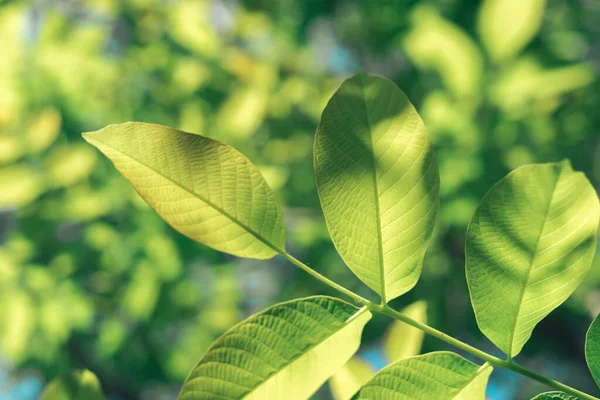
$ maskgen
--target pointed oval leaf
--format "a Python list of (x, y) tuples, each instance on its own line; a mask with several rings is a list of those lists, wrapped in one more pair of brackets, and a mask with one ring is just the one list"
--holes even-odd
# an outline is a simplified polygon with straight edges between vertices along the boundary
[(558, 163), (528, 165), (518, 168), (499, 182), (486, 194), (469, 225), (466, 240), (466, 271), (470, 294), (479, 327), (486, 336), (510, 357), (517, 355), (531, 335), (536, 324), (557, 307), (574, 291), (590, 268), (595, 250), (600, 208), (596, 192), (584, 175), (573, 170), (567, 161)]
[(212, 345), (187, 378), (179, 395), (179, 400), (202, 400), (227, 398), (244, 399), (305, 399), (310, 397), (329, 377), (339, 370), (358, 349), (363, 327), (372, 315), (366, 308), (359, 309), (341, 300), (323, 296), (317, 296), (278, 304), (242, 322), (225, 333)]
[(84, 138), (111, 159), (117, 168), (130, 182), (141, 196), (174, 228), (183, 234), (209, 247), (241, 257), (263, 259), (272, 257), (285, 246), (285, 232), (282, 214), (276, 198), (257, 168), (243, 155), (231, 147), (215, 140), (158, 125), (141, 123), (125, 123), (117, 125), (111, 125), (99, 131), (84, 134)]
[(99, 381), (95, 375), (88, 370), (78, 370), (66, 373), (55, 379), (50, 382), (42, 394), (40, 400), (103, 400), (104, 398)]
[(416, 283), (420, 275), (424, 255), (431, 236), (438, 207), (439, 177), (436, 159), (423, 122), (405, 95), (393, 82), (381, 77), (359, 73), (350, 79), (344, 82), (328, 103), (317, 130), (314, 149), (317, 186), (328, 228), (338, 252), (353, 272), (372, 289), (388, 301), (410, 290)]
[(333, 399), (336, 400), (348, 400), (368, 381), (375, 375), (374, 369), (367, 363), (358, 357), (355, 356), (348, 361), (335, 375), (333, 375), (329, 383)]
[(585, 354), (587, 363), (592, 376), (599, 388), (600, 386), (600, 316), (597, 316), (591, 324), (586, 336), (585, 347)]
[(419, 400), (484, 400), (488, 378), (492, 371), (492, 367), (486, 364), (482, 366), (476, 365), (454, 353), (448, 352), (436, 352), (403, 359), (383, 369), (358, 392), (354, 399), (369, 399), (404, 400), (408, 399)]
[[(424, 332), (396, 319), (391, 325), (386, 334), (384, 344), (384, 348), (389, 361), (392, 363), (404, 358), (414, 356), (420, 354), (422, 344), (424, 335)], [(427, 325), (427, 306), (425, 301), (417, 301), (404, 308), (401, 312), (412, 319)]]
[(555, 392), (548, 392), (540, 394), (533, 398), (532, 400), (578, 400), (578, 398), (574, 396), (567, 394), (563, 392), (553, 391)]

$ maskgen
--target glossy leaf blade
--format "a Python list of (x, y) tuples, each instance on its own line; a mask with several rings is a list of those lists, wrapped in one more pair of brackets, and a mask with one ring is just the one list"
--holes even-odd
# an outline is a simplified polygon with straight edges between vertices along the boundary
[(574, 396), (567, 394), (563, 392), (553, 391), (555, 392), (548, 392), (540, 394), (533, 398), (532, 400), (578, 400), (578, 398)]
[[(396, 320), (392, 323), (385, 336), (384, 347), (388, 360), (392, 363), (404, 358), (414, 356), (420, 354), (422, 344), (424, 335), (424, 332), (401, 321)], [(427, 324), (427, 304), (423, 301), (418, 301), (404, 308), (401, 312), (417, 322)]]
[(335, 375), (333, 375), (329, 383), (333, 399), (336, 400), (348, 400), (368, 381), (375, 375), (375, 370), (368, 364), (360, 358), (355, 356), (348, 361)]
[(79, 370), (66, 373), (50, 382), (42, 394), (40, 400), (103, 400), (104, 398), (99, 381), (93, 373), (87, 370)]
[(592, 376), (599, 388), (600, 386), (600, 317), (597, 316), (591, 324), (586, 336), (585, 347), (585, 354), (587, 363)]
[(249, 399), (305, 399), (310, 397), (329, 377), (339, 370), (358, 349), (363, 327), (372, 315), (366, 308), (359, 309), (341, 300), (322, 296), (317, 296), (276, 305), (246, 320), (229, 330), (215, 342), (188, 376), (179, 395), (179, 400), (199, 400), (220, 398)]
[(412, 289), (420, 275), (424, 255), (431, 236), (438, 208), (439, 177), (436, 159), (423, 122), (405, 95), (393, 82), (381, 77), (359, 73), (342, 84), (329, 101), (317, 130), (314, 149), (317, 186), (328, 228), (338, 252), (353, 272), (372, 289), (388, 301)]
[(537, 323), (558, 306), (575, 290), (589, 269), (594, 255), (600, 209), (596, 192), (584, 175), (573, 171), (568, 162), (528, 165), (519, 168), (508, 175), (498, 183), (486, 194), (469, 225), (466, 242), (466, 272), (471, 297), (478, 324), (483, 333), (502, 350), (512, 357), (518, 354), (530, 336)]
[(413, 399), (411, 400), (484, 400), (488, 378), (492, 371), (492, 367), (488, 365), (480, 366), (476, 365), (454, 353), (448, 352), (434, 352), (401, 360), (383, 369), (358, 392), (354, 399), (375, 400), (373, 399), (400, 400)]
[(282, 214), (276, 198), (257, 168), (245, 157), (234, 149), (215, 140), (158, 125), (139, 123), (126, 123), (117, 125), (111, 125), (99, 131), (84, 134), (84, 138), (111, 159), (119, 171), (127, 178), (137, 191), (170, 225), (183, 234), (209, 247), (241, 257), (263, 259), (272, 257), (285, 246), (285, 232)]

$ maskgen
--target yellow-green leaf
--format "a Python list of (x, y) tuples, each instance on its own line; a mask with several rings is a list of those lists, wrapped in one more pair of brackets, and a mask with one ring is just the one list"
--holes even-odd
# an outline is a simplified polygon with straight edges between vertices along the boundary
[(309, 398), (327, 379), (341, 368), (359, 347), (363, 327), (371, 317), (371, 313), (364, 307), (360, 309), (340, 300), (323, 296), (317, 296), (278, 304), (242, 322), (225, 333), (211, 346), (187, 378), (179, 395), (179, 400), (248, 399), (262, 400), (269, 399), (303, 400)]
[(529, 43), (540, 28), (544, 11), (546, 0), (485, 0), (480, 10), (478, 18), (478, 30), (482, 41), (485, 45), (492, 59), (496, 61), (503, 61), (515, 55)]
[(360, 400), (372, 400), (376, 399), (395, 400), (405, 400), (409, 399), (420, 400), (484, 400), (488, 378), (492, 371), (492, 367), (487, 364), (479, 366), (451, 352), (434, 352), (401, 360), (383, 369), (364, 385), (353, 399)]
[(112, 160), (118, 170), (127, 178), (137, 191), (170, 225), (183, 234), (214, 249), (242, 257), (263, 259), (272, 257), (285, 247), (285, 232), (282, 214), (276, 198), (257, 168), (245, 157), (233, 148), (215, 140), (158, 125), (139, 123), (127, 123), (116, 125), (111, 125), (99, 131), (84, 134), (84, 138), (99, 149)]
[[(392, 363), (404, 358), (414, 356), (420, 354), (422, 344), (423, 340), (424, 332), (401, 321), (396, 320), (392, 323), (385, 336), (384, 347), (388, 360)], [(426, 324), (427, 322), (427, 304), (423, 301), (418, 301), (404, 308), (402, 313), (414, 320)]]
[(517, 355), (531, 335), (536, 324), (557, 307), (575, 290), (590, 268), (595, 251), (600, 208), (596, 192), (583, 173), (573, 171), (569, 163), (565, 161), (560, 163), (526, 165), (515, 170), (499, 182), (486, 194), (469, 225), (466, 240), (466, 272), (471, 298), (479, 327), (488, 338), (510, 357)]
[(51, 381), (41, 396), (41, 400), (100, 400), (104, 399), (99, 381), (95, 375), (88, 370), (78, 370), (69, 372)]
[(361, 359), (355, 356), (348, 361), (335, 375), (334, 374), (329, 382), (332, 395), (334, 400), (346, 400), (351, 398), (375, 373), (371, 366)]
[(327, 225), (337, 250), (350, 268), (362, 281), (388, 301), (410, 290), (416, 283), (421, 273), (423, 258), (431, 236), (438, 208), (439, 178), (436, 159), (422, 120), (403, 92), (392, 82), (384, 78), (361, 73), (344, 82), (328, 103), (317, 130), (314, 149), (317, 186)]
[(588, 366), (592, 376), (599, 387), (600, 387), (600, 318), (597, 316), (592, 323), (586, 335), (585, 350), (585, 355)]

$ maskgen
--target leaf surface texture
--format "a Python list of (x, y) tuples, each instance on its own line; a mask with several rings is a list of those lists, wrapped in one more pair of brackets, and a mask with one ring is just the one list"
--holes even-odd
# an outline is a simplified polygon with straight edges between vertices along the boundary
[(323, 296), (319, 296), (278, 304), (245, 320), (225, 333), (212, 345), (187, 378), (180, 393), (179, 400), (240, 399), (286, 399), (297, 400), (309, 398), (327, 379), (341, 368), (356, 351), (360, 344), (362, 329), (371, 316), (366, 308), (359, 309), (343, 301)]
[(568, 162), (526, 165), (509, 174), (492, 188), (483, 199), (468, 227), (466, 242), (466, 272), (471, 298), (479, 327), (486, 336), (510, 357), (517, 355), (529, 338), (536, 324), (557, 307), (575, 290), (590, 268), (595, 251), (600, 208), (596, 192), (584, 175), (573, 171)]
[(117, 125), (111, 125), (99, 131), (84, 134), (84, 138), (104, 153), (130, 182), (136, 190), (170, 225), (183, 234), (203, 244), (220, 251), (243, 257), (263, 259), (272, 257), (285, 247), (285, 231), (282, 214), (277, 200), (258, 169), (243, 155), (231, 147), (215, 140), (158, 125), (139, 123), (126, 123)]
[(403, 92), (392, 82), (384, 78), (361, 73), (344, 82), (328, 103), (317, 130), (314, 149), (317, 186), (328, 228), (338, 252), (353, 272), (372, 289), (388, 301), (410, 290), (416, 283), (420, 275), (424, 255), (431, 236), (438, 208), (439, 178), (437, 162), (423, 122)]

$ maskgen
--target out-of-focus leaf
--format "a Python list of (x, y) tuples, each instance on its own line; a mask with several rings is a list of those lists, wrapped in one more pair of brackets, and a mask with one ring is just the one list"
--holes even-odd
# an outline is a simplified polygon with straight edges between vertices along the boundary
[(361, 359), (357, 357), (353, 357), (333, 376), (329, 382), (331, 392), (334, 400), (348, 400), (376, 373), (371, 366)]
[(353, 399), (392, 399), (396, 400), (409, 399), (464, 400), (484, 400), (488, 378), (492, 371), (492, 367), (488, 365), (479, 366), (451, 352), (434, 352), (401, 360), (381, 370), (370, 381), (365, 384)]
[(264, 118), (268, 101), (268, 93), (260, 88), (242, 88), (232, 93), (230, 97), (220, 108), (217, 115), (217, 122), (219, 130), (225, 137), (235, 139), (244, 139), (249, 137), (258, 129)]
[(446, 86), (455, 96), (460, 98), (464, 97), (473, 98), (478, 96), (482, 77), (483, 65), (481, 54), (475, 43), (461, 28), (440, 16), (437, 11), (429, 6), (417, 6), (411, 16), (413, 28), (407, 35), (403, 36), (402, 45), (410, 59), (422, 69), (434, 69), (439, 73)]
[(358, 349), (363, 328), (372, 315), (366, 308), (359, 309), (340, 300), (319, 296), (278, 304), (242, 322), (225, 333), (212, 345), (186, 379), (179, 396), (179, 400), (195, 400), (227, 397), (239, 399), (307, 399), (332, 375), (339, 370)]
[(34, 200), (45, 190), (46, 186), (39, 171), (27, 165), (21, 164), (16, 164), (0, 169), (0, 209), (25, 206)]
[(142, 123), (128, 123), (117, 125), (112, 125), (100, 131), (84, 134), (85, 139), (97, 147), (112, 160), (119, 171), (127, 178), (142, 197), (173, 227), (185, 235), (214, 249), (244, 257), (263, 259), (272, 257), (285, 246), (285, 234), (282, 213), (273, 193), (258, 170), (247, 158), (229, 146), (211, 139), (162, 126)]
[(70, 186), (88, 177), (94, 168), (97, 160), (96, 153), (88, 146), (79, 144), (77, 145), (65, 146), (57, 148), (52, 152), (46, 162), (48, 169), (48, 174), (52, 184), (58, 187), (63, 186)]
[(583, 173), (573, 171), (568, 161), (557, 163), (525, 165), (512, 172), (499, 182), (486, 194), (469, 225), (466, 240), (466, 272), (472, 302), (479, 327), (488, 338), (510, 357), (517, 355), (531, 335), (536, 324), (557, 307), (575, 290), (590, 268), (596, 246), (600, 207), (596, 192)]
[(96, 376), (88, 370), (78, 370), (69, 372), (51, 381), (48, 385), (41, 397), (41, 400), (103, 400), (104, 398), (100, 384)]
[(35, 115), (34, 119), (30, 122), (28, 130), (26, 134), (27, 148), (28, 152), (38, 153), (49, 147), (56, 139), (60, 133), (61, 121), (61, 114), (55, 108), (46, 108)]
[(368, 75), (361, 72), (343, 83), (324, 110), (315, 139), (315, 167), (318, 190), (327, 225), (337, 250), (350, 268), (362, 281), (388, 301), (410, 290), (416, 283), (420, 275), (425, 251), (430, 240), (438, 208), (439, 178), (436, 159), (423, 122), (403, 92), (392, 82), (384, 78)]
[[(424, 332), (405, 323), (400, 321), (394, 321), (386, 333), (384, 344), (384, 348), (390, 364), (404, 358), (414, 356), (420, 354), (422, 344), (423, 340)], [(427, 323), (427, 306), (425, 301), (418, 301), (404, 308), (401, 312), (412, 319), (425, 324)]]
[(35, 306), (30, 296), (25, 291), (15, 290), (5, 290), (0, 296), (0, 309), (2, 317), (0, 321), (0, 343), (2, 346), (2, 353), (11, 360), (15, 362), (20, 362), (26, 356), (26, 352), (30, 344), (30, 340), (35, 327), (36, 313)]
[(516, 54), (530, 42), (539, 29), (542, 21), (543, 13), (547, 0), (485, 0), (480, 9), (477, 22), (478, 30), (482, 41), (485, 45), (488, 52), (493, 60), (499, 62), (507, 60)]
[(592, 323), (586, 335), (585, 350), (585, 354), (587, 363), (592, 376), (599, 387), (600, 387), (600, 318), (597, 316)]

